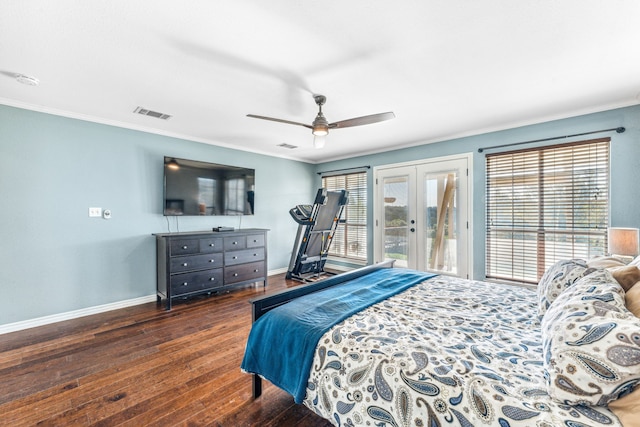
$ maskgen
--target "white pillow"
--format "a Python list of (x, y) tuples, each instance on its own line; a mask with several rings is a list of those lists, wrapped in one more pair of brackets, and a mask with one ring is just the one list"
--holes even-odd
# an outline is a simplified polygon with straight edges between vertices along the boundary
[(624, 267), (626, 264), (618, 258), (611, 256), (602, 256), (598, 257), (595, 257), (587, 261), (587, 266), (591, 268), (604, 268), (609, 269), (619, 267)]

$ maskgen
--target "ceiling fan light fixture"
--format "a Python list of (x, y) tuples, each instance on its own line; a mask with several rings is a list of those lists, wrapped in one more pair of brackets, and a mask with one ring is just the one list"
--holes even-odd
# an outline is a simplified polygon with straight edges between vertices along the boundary
[(313, 142), (314, 148), (319, 149), (323, 148), (325, 145), (326, 138), (325, 135), (314, 135), (314, 139)]
[(326, 136), (328, 133), (329, 126), (328, 122), (322, 113), (323, 112), (319, 112), (312, 124), (313, 128), (312, 133), (316, 136)]
[(314, 136), (326, 136), (328, 133), (328, 128), (326, 127), (317, 126), (317, 127), (314, 126), (313, 132), (312, 132)]

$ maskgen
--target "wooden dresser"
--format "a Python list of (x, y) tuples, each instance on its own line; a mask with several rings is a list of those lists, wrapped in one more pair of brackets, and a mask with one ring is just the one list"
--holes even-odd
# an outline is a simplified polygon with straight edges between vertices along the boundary
[(156, 233), (157, 257), (157, 300), (159, 305), (164, 298), (167, 310), (171, 309), (172, 300), (207, 293), (216, 293), (227, 289), (231, 286), (263, 281), (265, 287), (267, 283), (267, 229), (239, 229), (234, 231), (210, 232)]

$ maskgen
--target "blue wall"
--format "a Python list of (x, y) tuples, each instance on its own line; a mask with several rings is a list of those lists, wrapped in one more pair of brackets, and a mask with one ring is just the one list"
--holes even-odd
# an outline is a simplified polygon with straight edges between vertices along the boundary
[[(478, 153), (478, 148), (569, 135), (622, 126), (626, 128), (626, 132), (620, 134), (612, 132), (526, 145), (517, 147), (523, 148), (611, 136), (611, 226), (640, 227), (640, 159), (640, 105), (613, 110), (491, 133), (402, 149), (316, 165), (316, 172), (371, 165), (368, 175), (369, 200), (373, 200), (373, 167), (378, 166), (463, 153), (473, 153), (473, 234), (471, 238), (474, 256), (473, 277), (481, 280), (485, 275), (484, 266), (485, 242), (484, 230), (485, 218), (484, 206), (485, 188), (485, 154)], [(368, 233), (369, 245), (369, 261), (373, 260), (373, 230), (371, 226)], [(373, 213), (370, 207), (368, 214), (369, 224), (372, 224)]]
[[(243, 216), (241, 225), (237, 217), (179, 218), (180, 231), (205, 230), (217, 225), (269, 228), (269, 270), (286, 268), (297, 227), (288, 214), (289, 207), (312, 200), (320, 182), (316, 172), (367, 165), (375, 166), (469, 152), (473, 153), (474, 278), (484, 277), (484, 156), (476, 151), (481, 147), (624, 126), (628, 130), (622, 134), (612, 133), (611, 157), (612, 168), (611, 223), (615, 226), (640, 226), (640, 194), (636, 186), (640, 181), (640, 106), (631, 107), (509, 130), (316, 165), (282, 159), (4, 106), (0, 106), (0, 226), (2, 267), (0, 271), (0, 325), (151, 295), (155, 293), (155, 243), (151, 233), (168, 231), (167, 219), (161, 215), (163, 160), (164, 155), (256, 168), (256, 216)], [(90, 205), (112, 209), (112, 220), (87, 217)], [(373, 193), (371, 169), (369, 175), (370, 201)], [(176, 231), (175, 217), (169, 220), (171, 231)]]
[[(167, 218), (162, 215), (163, 159), (164, 155), (256, 168), (256, 215), (239, 217), (183, 217), (178, 219), (180, 231), (208, 230), (217, 225), (269, 228), (269, 270), (287, 267), (297, 227), (288, 214), (288, 208), (310, 198), (316, 184), (313, 165), (136, 131), (4, 106), (0, 106), (0, 237), (0, 257), (2, 264), (0, 271), (0, 325), (151, 295), (155, 293), (155, 240), (151, 233), (168, 232)], [(113, 219), (88, 218), (88, 207), (109, 208)], [(168, 219), (172, 231), (176, 231), (176, 217)]]

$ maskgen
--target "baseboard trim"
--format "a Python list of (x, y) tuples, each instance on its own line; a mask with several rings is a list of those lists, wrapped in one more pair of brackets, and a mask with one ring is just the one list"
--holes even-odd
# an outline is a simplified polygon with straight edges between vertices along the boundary
[(62, 321), (69, 320), (132, 306), (156, 301), (156, 294), (136, 298), (82, 309), (27, 320), (3, 325), (0, 325), (0, 335), (32, 328)]
[[(156, 301), (156, 294), (145, 296), (87, 308), (26, 320), (8, 324), (0, 325), (0, 335), (46, 325), (62, 321), (70, 320), (82, 317), (128, 307)], [(273, 275), (287, 272), (287, 267), (269, 271), (267, 275)]]

